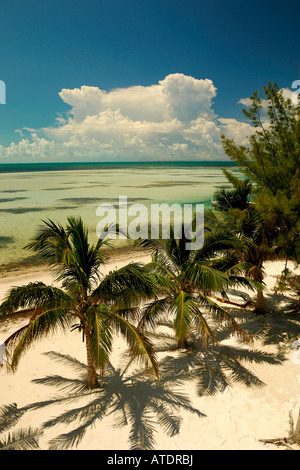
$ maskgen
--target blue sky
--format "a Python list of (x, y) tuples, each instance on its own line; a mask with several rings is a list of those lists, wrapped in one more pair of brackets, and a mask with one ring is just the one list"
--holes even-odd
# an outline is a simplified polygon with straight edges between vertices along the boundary
[(299, 79), (299, 64), (298, 39), (300, 4), (295, 1), (241, 1), (144, 0), (53, 1), (49, 2), (12, 0), (2, 5), (0, 21), (0, 79), (6, 83), (6, 104), (0, 104), (0, 162), (59, 160), (112, 160), (175, 159), (184, 160), (223, 159), (218, 136), (224, 132), (243, 144), (249, 130), (243, 119), (240, 100), (249, 97), (255, 89), (261, 89), (269, 81), (277, 82), (281, 88), (290, 88), (293, 81)]

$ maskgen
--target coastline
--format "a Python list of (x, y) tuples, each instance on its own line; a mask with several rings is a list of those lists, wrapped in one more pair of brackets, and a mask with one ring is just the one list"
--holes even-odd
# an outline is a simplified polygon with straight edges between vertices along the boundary
[[(48, 284), (56, 284), (55, 279), (48, 264), (40, 264), (35, 264), (26, 266), (22, 265), (14, 268), (0, 270), (0, 301), (2, 301), (6, 293), (11, 287), (24, 285), (30, 282), (39, 281)], [(138, 262), (145, 263), (151, 260), (151, 256), (141, 249), (119, 248), (121, 249), (113, 250), (107, 254), (108, 260), (102, 267), (101, 272), (104, 274), (112, 270), (125, 265), (129, 262)]]
[[(23, 277), (32, 274), (39, 273), (43, 273), (45, 270), (49, 271), (49, 265), (40, 261), (32, 262), (24, 260), (26, 261), (18, 263), (5, 265), (0, 266), (0, 285), (3, 279), (4, 280), (8, 278), (18, 277), (22, 276)], [(130, 258), (134, 259), (142, 257), (141, 258), (145, 255), (145, 251), (131, 246), (122, 246), (124, 247), (119, 247), (105, 250), (103, 251), (107, 257), (108, 263), (113, 263), (117, 260), (121, 260)]]

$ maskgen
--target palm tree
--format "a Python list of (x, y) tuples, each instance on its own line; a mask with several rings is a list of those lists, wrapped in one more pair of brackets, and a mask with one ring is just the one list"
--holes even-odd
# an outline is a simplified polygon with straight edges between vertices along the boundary
[(221, 306), (213, 300), (211, 293), (224, 290), (230, 285), (245, 284), (249, 287), (251, 283), (239, 275), (239, 266), (228, 262), (228, 271), (216, 269), (217, 264), (222, 260), (222, 267), (226, 264), (226, 251), (233, 248), (237, 242), (234, 237), (221, 230), (206, 234), (202, 248), (196, 251), (191, 251), (186, 248), (188, 239), (184, 234), (181, 239), (176, 239), (171, 229), (169, 240), (139, 240), (138, 244), (148, 250), (152, 250), (152, 261), (144, 266), (147, 271), (156, 276), (160, 291), (159, 296), (144, 307), (139, 325), (144, 328), (146, 326), (155, 327), (157, 320), (168, 318), (170, 314), (174, 317), (174, 328), (178, 346), (182, 348), (188, 347), (188, 336), (194, 330), (200, 338), (206, 348), (209, 339), (217, 343), (216, 337), (206, 317), (208, 313), (218, 323), (229, 325), (242, 341), (250, 342), (249, 336), (228, 312)]
[(141, 330), (131, 322), (137, 318), (140, 302), (154, 297), (156, 289), (152, 278), (139, 263), (131, 263), (104, 276), (100, 272), (100, 267), (105, 261), (102, 248), (109, 243), (106, 239), (100, 237), (95, 245), (89, 244), (87, 231), (81, 219), (69, 217), (65, 227), (50, 220), (46, 221), (40, 231), (27, 247), (37, 253), (52, 266), (57, 280), (61, 282), (61, 288), (40, 282), (36, 282), (12, 289), (0, 307), (0, 317), (2, 321), (21, 309), (31, 313), (29, 323), (11, 335), (5, 343), (10, 353), (10, 365), (14, 371), (19, 363), (20, 357), (27, 349), (33, 341), (59, 329), (80, 329), (86, 344), (88, 375), (87, 383), (89, 390), (98, 387), (97, 369), (103, 373), (111, 351), (114, 331), (120, 332), (126, 339), (133, 357), (145, 360), (146, 364), (158, 375), (158, 367), (153, 345)]
[(271, 220), (267, 220), (263, 219), (252, 201), (253, 193), (253, 186), (248, 179), (241, 180), (224, 169), (224, 173), (233, 186), (232, 190), (223, 188), (217, 191), (214, 195), (217, 205), (218, 211), (207, 211), (206, 216), (206, 221), (211, 230), (222, 227), (225, 230), (231, 232), (241, 242), (235, 246), (233, 255), (238, 260), (245, 263), (245, 274), (261, 285), (257, 290), (257, 295), (255, 305), (255, 313), (260, 314), (265, 314), (265, 301), (263, 293), (262, 284), (264, 277), (263, 263), (267, 260), (276, 258), (276, 247), (271, 246), (275, 236), (275, 229)]

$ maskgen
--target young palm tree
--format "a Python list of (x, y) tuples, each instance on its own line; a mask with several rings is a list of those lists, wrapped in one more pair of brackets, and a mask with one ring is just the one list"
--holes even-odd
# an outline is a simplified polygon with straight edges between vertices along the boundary
[(44, 226), (39, 233), (27, 247), (37, 253), (52, 266), (56, 275), (56, 279), (61, 282), (61, 288), (37, 282), (12, 289), (0, 307), (0, 317), (3, 321), (10, 315), (22, 309), (31, 312), (29, 323), (10, 336), (5, 342), (10, 354), (10, 365), (14, 371), (17, 367), (21, 354), (25, 352), (32, 342), (60, 328), (66, 329), (77, 328), (82, 331), (86, 346), (88, 371), (88, 388), (92, 389), (98, 387), (97, 368), (103, 372), (111, 350), (114, 330), (121, 333), (126, 339), (133, 357), (142, 359), (158, 374), (158, 368), (153, 345), (141, 330), (132, 324), (132, 320), (136, 318), (140, 302), (154, 297), (156, 289), (152, 278), (138, 263), (132, 263), (103, 277), (100, 273), (100, 268), (104, 261), (101, 248), (109, 243), (101, 237), (94, 246), (89, 244), (87, 231), (80, 218), (68, 218), (66, 228), (50, 220), (44, 222)]
[[(251, 201), (253, 194), (253, 186), (247, 179), (241, 180), (225, 170), (224, 172), (228, 179), (233, 184), (233, 189), (222, 189), (216, 192), (214, 197), (217, 203), (219, 214), (209, 210), (206, 215), (206, 220), (208, 225), (212, 229), (223, 227), (223, 229), (229, 231), (241, 241), (234, 249), (236, 259), (245, 263), (245, 269), (244, 274), (261, 284), (264, 278), (264, 272), (263, 265), (265, 261), (276, 257), (275, 247), (271, 247), (275, 234), (275, 229), (272, 224), (272, 220), (264, 220), (259, 213), (255, 206)], [(258, 287), (255, 308), (256, 313), (261, 314), (265, 314), (265, 301), (263, 293), (263, 289)]]
[(188, 346), (189, 333), (193, 330), (201, 337), (204, 346), (207, 346), (208, 340), (217, 341), (216, 337), (206, 318), (208, 313), (215, 320), (232, 328), (232, 332), (238, 335), (240, 339), (246, 342), (250, 342), (249, 336), (228, 312), (212, 299), (211, 292), (222, 291), (230, 285), (245, 284), (249, 287), (251, 283), (238, 275), (239, 267), (228, 264), (228, 272), (215, 269), (222, 253), (223, 266), (225, 266), (225, 252), (235, 246), (236, 239), (222, 231), (206, 234), (203, 247), (195, 252), (191, 251), (186, 248), (188, 240), (184, 235), (181, 239), (176, 239), (172, 230), (169, 240), (140, 240), (139, 244), (145, 248), (152, 250), (152, 262), (145, 265), (145, 269), (157, 277), (157, 281), (160, 286), (160, 295), (151, 302), (147, 303), (143, 310), (142, 317), (139, 325), (143, 327), (147, 325), (154, 328), (157, 320), (174, 315), (174, 323), (175, 335), (179, 347), (184, 348)]

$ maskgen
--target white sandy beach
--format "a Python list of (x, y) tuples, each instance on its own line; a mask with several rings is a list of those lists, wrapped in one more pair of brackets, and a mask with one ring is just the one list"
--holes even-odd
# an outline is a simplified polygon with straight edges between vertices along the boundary
[[(152, 424), (156, 428), (154, 450), (262, 450), (285, 449), (271, 444), (263, 444), (259, 439), (286, 438), (289, 432), (289, 412), (292, 411), (295, 419), (300, 408), (300, 364), (292, 360), (292, 354), (296, 351), (291, 348), (292, 341), (300, 337), (299, 322), (295, 329), (294, 336), (287, 334), (292, 321), (279, 317), (276, 323), (280, 337), (277, 344), (271, 341), (267, 344), (257, 341), (252, 349), (277, 354), (279, 350), (284, 352), (285, 360), (274, 364), (266, 361), (254, 362), (243, 362), (244, 366), (264, 384), (260, 386), (248, 386), (240, 382), (232, 382), (226, 389), (215, 394), (200, 396), (197, 392), (197, 375), (185, 383), (179, 390), (190, 399), (190, 404), (203, 415), (193, 413), (187, 409), (180, 408), (174, 413), (181, 418), (178, 434), (170, 436), (156, 424), (155, 415)], [(35, 402), (47, 400), (59, 396), (66, 396), (63, 391), (50, 386), (31, 382), (46, 376), (55, 375), (76, 379), (79, 375), (77, 371), (56, 361), (47, 353), (52, 352), (70, 356), (86, 364), (86, 351), (80, 335), (77, 331), (51, 335), (33, 347), (24, 356), (15, 374), (8, 374), (5, 367), (0, 368), (0, 406), (15, 403), (21, 408)], [(129, 450), (130, 421), (127, 425), (116, 427), (120, 415), (110, 409), (110, 414), (97, 422), (87, 430), (77, 449), (110, 450)], [(28, 412), (21, 419), (17, 428), (40, 427), (47, 420), (59, 415), (67, 409), (80, 406), (79, 401), (69, 405), (59, 402), (54, 405)], [(10, 274), (0, 279), (0, 297), (1, 301), (10, 287), (24, 284), (36, 280), (51, 284), (52, 280), (50, 272), (46, 268), (38, 273), (33, 270), (21, 273)], [(266, 297), (278, 301), (283, 308), (287, 301), (287, 297), (274, 297), (273, 292), (276, 275), (282, 271), (283, 263), (279, 262), (266, 263)], [(48, 449), (50, 440), (76, 426), (63, 423), (46, 429), (39, 441), (41, 449)], [(124, 356), (124, 341), (117, 338), (111, 360), (115, 368), (122, 367)], [(2, 341), (25, 321), (20, 319), (17, 324), (2, 324), (0, 331), (0, 337)], [(241, 319), (254, 323), (260, 321), (263, 328), (263, 321), (252, 314), (250, 310), (246, 313), (237, 308), (240, 312)], [(130, 259), (122, 258), (118, 262), (113, 261), (104, 268), (108, 270), (125, 265)], [(233, 338), (228, 338), (223, 341), (228, 346), (236, 347), (238, 342)], [(129, 380), (127, 389), (120, 390), (120, 394), (134, 391), (133, 385)], [(138, 255), (133, 259), (146, 262), (148, 257)], [(159, 353), (161, 359), (172, 353)], [(90, 401), (92, 394), (84, 399)], [(272, 318), (271, 313), (264, 321)], [(141, 401), (146, 398), (140, 394)]]

